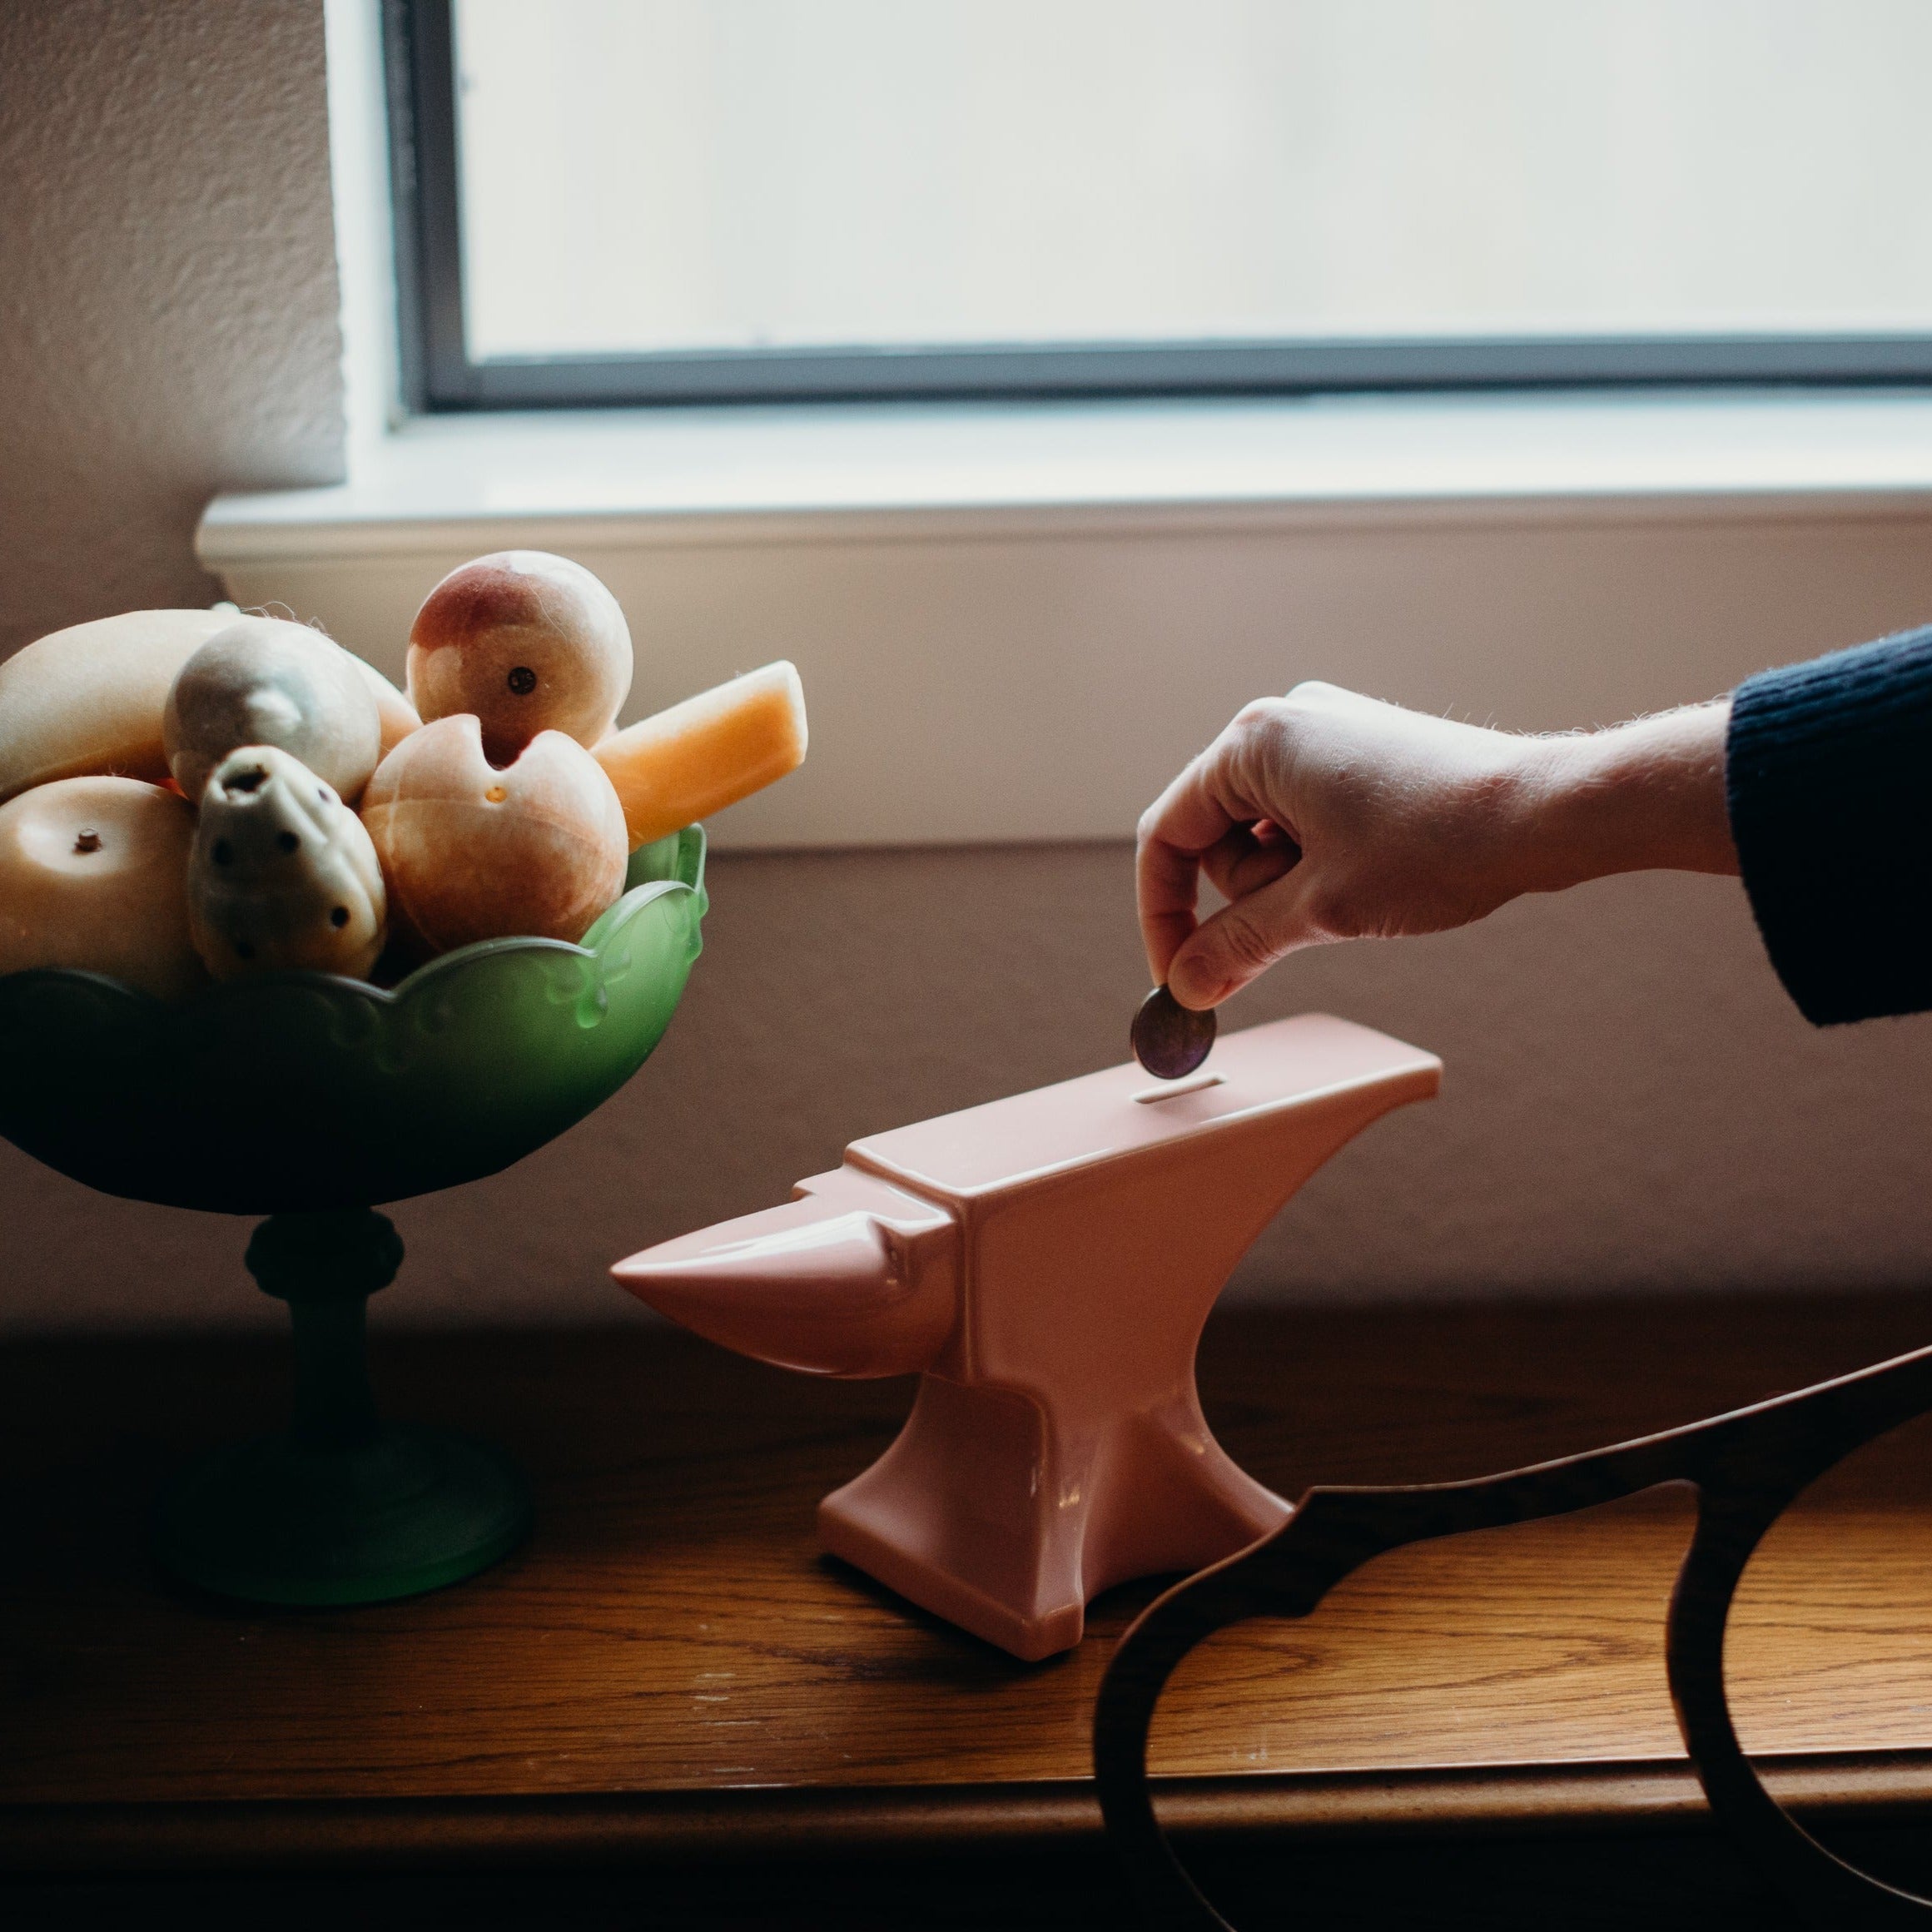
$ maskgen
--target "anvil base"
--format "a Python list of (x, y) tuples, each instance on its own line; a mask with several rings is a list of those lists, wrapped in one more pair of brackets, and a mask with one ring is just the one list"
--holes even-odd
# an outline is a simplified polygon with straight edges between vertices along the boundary
[(1030, 1662), (1072, 1647), (1082, 1639), (1085, 1603), (1114, 1585), (1137, 1577), (1193, 1571), (1224, 1558), (1280, 1527), (1289, 1507), (1238, 1468), (1215, 1443), (1191, 1396), (1170, 1413), (1120, 1419), (1086, 1443), (1052, 1444), (1045, 1413), (1026, 1396), (1005, 1388), (966, 1386), (926, 1374), (903, 1433), (872, 1468), (820, 1502), (817, 1522), (823, 1547), (925, 1609)]

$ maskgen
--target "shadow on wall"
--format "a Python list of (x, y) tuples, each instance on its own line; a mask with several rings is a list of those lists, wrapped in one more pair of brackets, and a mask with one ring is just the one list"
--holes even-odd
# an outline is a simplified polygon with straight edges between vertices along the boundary
[[(1313, 1180), (1255, 1248), (1236, 1294), (1388, 1299), (1648, 1288), (1865, 1285), (1923, 1281), (1932, 1265), (1932, 1017), (1815, 1033), (1790, 1006), (1765, 961), (1735, 882), (1656, 876), (1608, 881), (1562, 896), (1520, 901), (1480, 926), (1428, 940), (1334, 947), (1292, 958), (1230, 1006), (1230, 1026), (1319, 1008), (1379, 1026), (1444, 1055), (1443, 1095), (1374, 1126)], [(658, 1056), (603, 1111), (505, 1175), (395, 1209), (412, 1259), (375, 1309), (389, 1323), (620, 1321), (647, 1318), (603, 1274), (611, 1260), (673, 1234), (777, 1202), (860, 1135), (1118, 1061), (1145, 975), (1133, 926), (1130, 852), (1115, 846), (718, 857), (705, 956)], [(246, 1224), (102, 1199), (0, 1148), (0, 1216), (11, 1232), (1, 1323), (15, 1330), (94, 1325), (278, 1324), (281, 1312), (251, 1289), (240, 1264)]]

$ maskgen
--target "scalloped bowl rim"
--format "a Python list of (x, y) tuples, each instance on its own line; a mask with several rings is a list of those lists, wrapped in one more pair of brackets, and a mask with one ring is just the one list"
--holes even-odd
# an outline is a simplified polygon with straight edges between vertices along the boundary
[[(37, 967), (0, 977), (0, 1057), (23, 1054), (22, 1085), (0, 1074), (10, 1141), (57, 1171), (111, 1194), (183, 1208), (249, 1214), (411, 1198), (501, 1171), (603, 1103), (656, 1048), (699, 952), (709, 896), (703, 882), (704, 831), (694, 825), (633, 856), (633, 865), (674, 875), (638, 877), (575, 942), (527, 935), (482, 940), (425, 963), (392, 988), (313, 970), (263, 972), (167, 1001), (111, 976), (77, 968)], [(211, 1148), (236, 1164), (226, 1180), (196, 1181), (181, 1159), (134, 1149), (131, 1110), (148, 1118), (147, 1089), (187, 1055), (196, 1062), (266, 1048), (288, 1080), (325, 1109), (354, 1103), (372, 1077), (398, 1082), (406, 1120), (448, 1110), (452, 1095), (470, 1125), (414, 1152), (408, 1127), (370, 1133), (335, 1186), (328, 1163), (305, 1170), (304, 1141), (335, 1130), (319, 1114), (281, 1148), (231, 1147), (228, 1128), (193, 1142), (204, 1165)], [(500, 1013), (506, 996), (520, 1012), (572, 1009), (576, 1021), (564, 1038), (605, 1040), (586, 1057), (563, 1045), (546, 1021), (533, 1036), (521, 1023), (499, 1042), (494, 1025), (459, 1028), (457, 1063), (433, 1049), (419, 1060), (415, 1043), (447, 1037), (451, 1019)], [(70, 1086), (62, 1065), (64, 1026), (49, 1034), (37, 1024), (45, 1000), (67, 1003), (92, 1041), (82, 1049), (80, 1085)], [(634, 976), (633, 932), (662, 967)], [(601, 1016), (620, 1010), (629, 1017), (607, 1036)], [(344, 1036), (338, 1022), (354, 1019), (355, 1036)], [(528, 1084), (539, 1065), (554, 1070)]]
[[(166, 1000), (110, 975), (80, 968), (39, 966), (0, 976), (0, 996), (24, 981), (70, 981), (111, 989), (168, 1017), (185, 1017), (233, 997), (260, 998), (265, 991), (285, 988), (356, 995), (380, 1006), (399, 1007), (439, 986), (442, 981), (485, 961), (514, 954), (571, 956), (600, 966), (612, 943), (645, 907), (673, 891), (708, 900), (703, 886), (680, 878), (645, 880), (628, 890), (600, 914), (578, 942), (537, 936), (504, 936), (478, 941), (440, 955), (411, 971), (392, 988), (364, 980), (308, 969), (281, 969), (203, 986), (181, 1000)], [(699, 847), (700, 882), (708, 854)], [(682, 842), (684, 832), (669, 836)], [(709, 906), (700, 905), (700, 920)]]

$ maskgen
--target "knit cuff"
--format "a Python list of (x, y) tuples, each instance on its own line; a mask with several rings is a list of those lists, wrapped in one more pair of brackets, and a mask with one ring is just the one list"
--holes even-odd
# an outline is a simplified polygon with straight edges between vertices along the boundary
[(1772, 966), (1805, 1018), (1820, 1026), (1932, 1009), (1932, 626), (1747, 679), (1733, 694), (1726, 768), (1728, 810), (1746, 888)]

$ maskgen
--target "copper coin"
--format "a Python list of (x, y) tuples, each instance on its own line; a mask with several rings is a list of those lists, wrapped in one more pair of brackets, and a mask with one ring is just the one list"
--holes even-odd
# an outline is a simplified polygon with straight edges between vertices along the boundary
[(1130, 1036), (1136, 1058), (1146, 1071), (1162, 1080), (1178, 1080), (1193, 1072), (1206, 1060), (1217, 1036), (1217, 1021), (1214, 1011), (1195, 1011), (1183, 1007), (1165, 986), (1153, 991), (1138, 1008)]

